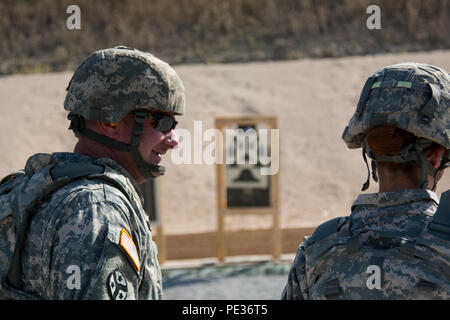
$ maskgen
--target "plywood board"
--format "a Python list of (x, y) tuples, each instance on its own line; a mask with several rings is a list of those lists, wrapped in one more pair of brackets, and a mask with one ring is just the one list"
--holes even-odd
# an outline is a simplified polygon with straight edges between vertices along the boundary
[[(166, 260), (172, 260), (195, 259), (217, 257), (217, 244), (218, 238), (216, 232), (207, 232), (205, 233), (184, 234), (176, 235), (165, 235), (166, 247)], [(237, 231), (227, 232), (225, 236), (227, 247), (227, 256), (264, 255), (270, 255), (273, 253), (272, 238), (272, 229), (261, 229), (259, 230)], [(296, 253), (298, 245), (303, 242), (304, 236), (311, 235), (315, 228), (311, 227), (308, 228), (290, 228), (281, 230), (281, 254), (292, 253)], [(159, 247), (157, 236), (155, 241)]]

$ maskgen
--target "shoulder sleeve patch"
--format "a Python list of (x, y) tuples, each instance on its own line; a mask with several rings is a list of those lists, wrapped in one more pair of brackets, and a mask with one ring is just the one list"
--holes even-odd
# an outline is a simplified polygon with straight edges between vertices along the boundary
[(133, 263), (134, 266), (139, 273), (140, 270), (140, 261), (136, 246), (135, 245), (132, 239), (128, 233), (125, 229), (126, 228), (122, 228), (120, 236), (120, 240), (119, 244), (120, 246), (126, 253), (129, 257)]

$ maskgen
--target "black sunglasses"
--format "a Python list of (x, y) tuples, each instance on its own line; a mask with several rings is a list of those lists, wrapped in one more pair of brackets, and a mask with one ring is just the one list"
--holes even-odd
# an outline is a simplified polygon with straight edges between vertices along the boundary
[(162, 113), (150, 113), (150, 117), (153, 119), (154, 123), (154, 128), (159, 131), (163, 133), (165, 133), (175, 128), (178, 123), (174, 118), (166, 114)]

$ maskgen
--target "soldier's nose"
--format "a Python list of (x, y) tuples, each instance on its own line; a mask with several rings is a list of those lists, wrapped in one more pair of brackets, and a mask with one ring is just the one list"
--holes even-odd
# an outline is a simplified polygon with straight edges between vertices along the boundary
[(169, 147), (171, 149), (175, 148), (178, 146), (179, 142), (178, 136), (176, 134), (174, 130), (170, 130), (170, 131), (167, 135), (163, 141), (163, 143)]

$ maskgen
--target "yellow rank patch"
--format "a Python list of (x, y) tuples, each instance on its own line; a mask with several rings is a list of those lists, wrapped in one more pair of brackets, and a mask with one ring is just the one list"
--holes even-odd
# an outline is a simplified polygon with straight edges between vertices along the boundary
[(120, 237), (120, 246), (123, 248), (130, 258), (138, 272), (140, 271), (140, 262), (139, 255), (138, 255), (136, 247), (132, 239), (128, 233), (125, 229), (126, 228), (122, 228), (121, 234)]

